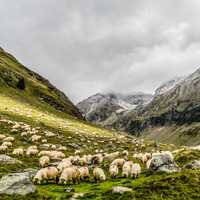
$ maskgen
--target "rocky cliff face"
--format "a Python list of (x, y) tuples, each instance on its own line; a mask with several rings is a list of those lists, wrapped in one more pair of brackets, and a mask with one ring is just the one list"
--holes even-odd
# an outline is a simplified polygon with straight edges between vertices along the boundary
[[(175, 124), (181, 125), (182, 124), (189, 124), (195, 122), (199, 122), (200, 120), (200, 90), (200, 68), (197, 71), (186, 77), (177, 81), (175, 85), (166, 91), (159, 94), (155, 95), (154, 99), (147, 105), (141, 108), (135, 113), (130, 116), (124, 115), (119, 121), (115, 123), (115, 127), (134, 133), (137, 132), (137, 133), (142, 131), (146, 128), (156, 126), (161, 126)], [(122, 124), (119, 128), (118, 124)]]
[(77, 106), (81, 111), (87, 120), (94, 123), (100, 124), (104, 126), (107, 126), (107, 122), (110, 121), (113, 116), (117, 116), (121, 114), (130, 110), (134, 110), (137, 106), (146, 104), (152, 99), (152, 95), (149, 94), (137, 93), (130, 95), (119, 94), (111, 93), (105, 94), (101, 94), (97, 93), (99, 94), (94, 95), (83, 101), (77, 104)]

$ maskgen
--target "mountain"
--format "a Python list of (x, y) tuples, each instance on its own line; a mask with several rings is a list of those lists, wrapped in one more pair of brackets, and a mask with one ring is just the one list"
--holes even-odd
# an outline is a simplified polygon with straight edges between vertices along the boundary
[(82, 115), (79, 111), (64, 93), (59, 90), (49, 82), (49, 81), (38, 74), (30, 70), (17, 61), (13, 56), (6, 52), (1, 48), (0, 49), (0, 89), (1, 93), (8, 92), (8, 90), (15, 92), (15, 96), (21, 96), (24, 101), (41, 106), (47, 106), (52, 107), (57, 110), (71, 115), (80, 119), (82, 119)]
[(102, 94), (98, 93), (84, 100), (77, 104), (77, 106), (82, 113), (85, 117), (87, 121), (102, 125), (105, 121), (106, 121), (114, 114), (120, 114), (126, 111), (132, 110), (136, 108), (138, 106), (147, 104), (152, 99), (152, 95), (148, 94), (140, 93), (135, 93), (126, 95), (124, 94), (114, 93)]
[(171, 89), (177, 84), (183, 80), (183, 77), (176, 77), (162, 84), (161, 86), (157, 88), (155, 92), (155, 96), (157, 96), (165, 93)]
[[(200, 118), (200, 69), (198, 69), (193, 73), (184, 78), (178, 79), (178, 81), (171, 81), (167, 90), (165, 86), (160, 87), (157, 91), (153, 99), (149, 104), (130, 114), (122, 117), (114, 124), (115, 128), (132, 133), (138, 135), (142, 135), (145, 130), (145, 134), (148, 138), (148, 134), (152, 136), (151, 139), (158, 138), (159, 134), (161, 140), (165, 138), (165, 141), (170, 141), (175, 143), (186, 144), (198, 144), (200, 136), (200, 124), (199, 126)], [(164, 135), (161, 133), (158, 134), (159, 130), (165, 133), (165, 137), (161, 137)], [(163, 129), (167, 127), (168, 133)], [(194, 134), (191, 138), (188, 134)], [(187, 129), (187, 135), (185, 132), (186, 127)], [(171, 138), (172, 134), (175, 134)]]

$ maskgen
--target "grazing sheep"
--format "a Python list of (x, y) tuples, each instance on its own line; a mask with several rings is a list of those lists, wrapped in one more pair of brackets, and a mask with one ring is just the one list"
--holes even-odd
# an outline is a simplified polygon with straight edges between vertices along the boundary
[(94, 155), (92, 158), (92, 164), (96, 164), (94, 165), (98, 164), (101, 164), (102, 163), (104, 159), (103, 155), (99, 153), (99, 154)]
[(51, 152), (52, 151), (40, 151), (38, 155), (39, 156), (50, 156)]
[(7, 137), (3, 139), (3, 142), (13, 142), (15, 140), (14, 137)]
[(14, 154), (12, 155), (23, 156), (24, 152), (24, 149), (22, 148), (16, 148), (18, 149), (14, 149), (12, 153)]
[(64, 169), (61, 175), (59, 180), (59, 184), (72, 184), (78, 182), (79, 182), (80, 178), (80, 173), (78, 169), (79, 168), (72, 166), (74, 167), (69, 167)]
[(117, 174), (118, 176), (119, 170), (117, 165), (115, 165), (111, 164), (109, 168), (109, 173), (112, 178), (116, 178)]
[(89, 179), (90, 176), (88, 167), (80, 167), (79, 170), (80, 174), (80, 178), (81, 180), (85, 180)]
[(39, 160), (39, 164), (41, 167), (45, 167), (49, 165), (48, 164), (50, 163), (50, 158), (47, 156), (42, 156)]
[(12, 145), (12, 143), (10, 142), (3, 142), (2, 145), (4, 146), (11, 147)]
[(44, 139), (40, 142), (44, 143), (47, 143), (47, 139)]
[(8, 146), (4, 145), (1, 145), (0, 148), (0, 152), (6, 152), (8, 150)]
[(60, 151), (66, 151), (67, 149), (67, 147), (63, 146), (61, 146), (57, 149)]
[(0, 140), (2, 140), (6, 138), (6, 136), (2, 134), (0, 134)]
[(41, 140), (42, 136), (38, 135), (33, 135), (31, 138), (32, 143), (33, 142), (37, 142)]
[(58, 172), (57, 168), (55, 167), (45, 167), (47, 168), (43, 168), (38, 171), (33, 179), (33, 182), (37, 184), (41, 184), (44, 181), (54, 180), (56, 184), (56, 180), (57, 178), (59, 173)]
[(129, 156), (129, 152), (126, 150), (125, 149), (122, 153), (122, 155), (128, 157)]
[(105, 181), (106, 179), (105, 173), (104, 173), (103, 169), (96, 167), (95, 167), (93, 171), (94, 180), (97, 182), (100, 181)]
[(22, 132), (21, 135), (21, 137), (25, 137), (29, 135), (28, 134), (27, 132)]
[(80, 158), (79, 161), (79, 165), (83, 166), (86, 165), (87, 165), (87, 160), (86, 156), (84, 156)]
[(31, 156), (36, 156), (37, 155), (39, 151), (38, 152), (37, 146), (32, 146), (28, 147), (28, 149), (26, 151), (26, 155), (30, 157)]
[(127, 178), (131, 175), (131, 171), (133, 163), (132, 161), (126, 161), (123, 166), (122, 169), (122, 176)]
[(72, 166), (72, 164), (70, 160), (68, 159), (64, 159), (58, 164), (57, 168), (60, 174), (61, 173), (62, 173), (65, 168), (68, 168)]
[(79, 155), (80, 157), (81, 151), (80, 150), (76, 150), (74, 154), (77, 155)]
[(139, 174), (141, 173), (141, 167), (138, 163), (134, 163), (132, 166), (131, 171), (131, 177), (137, 178), (138, 176), (139, 178)]
[(111, 164), (111, 165), (115, 165), (121, 168), (122, 168), (123, 164), (124, 166), (125, 160), (123, 159), (117, 158), (119, 159), (115, 159)]

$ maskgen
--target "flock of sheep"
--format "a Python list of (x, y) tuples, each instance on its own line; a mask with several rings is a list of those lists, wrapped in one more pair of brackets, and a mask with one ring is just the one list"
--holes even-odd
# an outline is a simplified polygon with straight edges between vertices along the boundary
[[(127, 149), (122, 152), (117, 152), (107, 153), (102, 150), (96, 150), (95, 154), (91, 155), (82, 155), (81, 157), (82, 152), (80, 150), (76, 150), (73, 156), (66, 157), (64, 151), (68, 150), (66, 147), (61, 145), (58, 147), (55, 145), (49, 145), (50, 150), (39, 150), (37, 146), (38, 143), (47, 143), (47, 139), (57, 135), (53, 133), (48, 131), (45, 132), (45, 136), (44, 140), (39, 133), (38, 135), (40, 127), (32, 128), (28, 125), (21, 122), (15, 122), (8, 120), (2, 119), (0, 122), (5, 122), (12, 125), (12, 129), (11, 132), (17, 132), (19, 128), (24, 131), (20, 133), (22, 137), (30, 137), (32, 144), (26, 148), (20, 147), (13, 149), (12, 154), (16, 156), (25, 156), (30, 157), (35, 156), (39, 157), (39, 164), (40, 168), (37, 172), (32, 181), (36, 184), (41, 184), (45, 182), (53, 182), (61, 184), (73, 184), (78, 183), (81, 181), (87, 181), (91, 179), (91, 176), (97, 182), (106, 180), (105, 168), (103, 169), (101, 164), (106, 160), (109, 164), (109, 169), (108, 167), (109, 176), (114, 179), (118, 176), (121, 170), (121, 176), (127, 178), (129, 177), (136, 178), (140, 175), (141, 171), (141, 167), (140, 163), (146, 165), (147, 170), (151, 163), (152, 158), (156, 155), (161, 154), (161, 152), (142, 153), (138, 153), (131, 156)], [(6, 152), (13, 144), (15, 138), (11, 136), (7, 136), (3, 134), (0, 134), (0, 140), (2, 144), (0, 146), (0, 152)], [(134, 162), (128, 158), (130, 157), (141, 162)], [(172, 156), (170, 152), (167, 153)]]

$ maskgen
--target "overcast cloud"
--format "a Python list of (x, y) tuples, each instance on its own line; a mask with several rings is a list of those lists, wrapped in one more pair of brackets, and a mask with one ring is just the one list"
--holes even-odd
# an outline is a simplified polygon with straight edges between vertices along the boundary
[(46, 77), (59, 88), (65, 92), (75, 103), (97, 92), (102, 92), (113, 91), (127, 93), (135, 91), (142, 91), (151, 93), (163, 82), (175, 76), (180, 76), (192, 72), (200, 66), (200, 0), (19, 0), (15, 1), (11, 0), (0, 0), (0, 46), (7, 50), (19, 59), (23, 64)]

